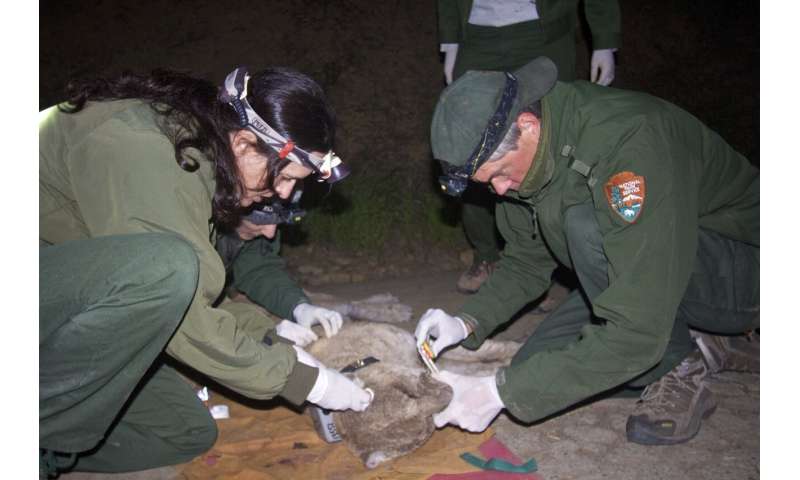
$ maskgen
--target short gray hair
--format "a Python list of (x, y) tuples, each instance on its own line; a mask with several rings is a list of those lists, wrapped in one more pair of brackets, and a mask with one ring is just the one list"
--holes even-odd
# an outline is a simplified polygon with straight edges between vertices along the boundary
[[(514, 120), (501, 142), (486, 162), (490, 162), (498, 160), (510, 152), (518, 149), (518, 141), (522, 133)], [(524, 113), (532, 113), (537, 119), (541, 120), (541, 102), (537, 101), (521, 110), (517, 115)]]

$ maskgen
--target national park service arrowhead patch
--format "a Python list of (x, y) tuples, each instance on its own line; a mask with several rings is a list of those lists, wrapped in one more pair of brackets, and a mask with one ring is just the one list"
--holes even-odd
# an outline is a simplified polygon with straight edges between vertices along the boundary
[(645, 181), (644, 177), (628, 171), (624, 171), (613, 175), (605, 185), (605, 193), (610, 207), (624, 220), (629, 223), (635, 222), (642, 210), (645, 197)]

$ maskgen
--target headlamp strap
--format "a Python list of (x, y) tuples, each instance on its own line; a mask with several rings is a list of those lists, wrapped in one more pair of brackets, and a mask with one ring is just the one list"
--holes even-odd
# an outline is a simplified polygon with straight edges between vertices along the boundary
[(466, 172), (470, 178), (492, 154), (501, 140), (500, 135), (504, 130), (517, 93), (517, 80), (515, 76), (509, 72), (505, 72), (506, 78), (503, 92), (499, 103), (494, 113), (490, 119), (479, 143), (465, 165)]
[(240, 98), (245, 98), (247, 94), (246, 89), (249, 76), (245, 68), (241, 67), (235, 70), (226, 78), (224, 87), (220, 95), (221, 99), (232, 107), (236, 113), (241, 127), (246, 127), (248, 124), (248, 118), (246, 110)]
[(286, 142), (286, 143), (280, 151), (278, 152), (279, 158), (284, 159), (291, 153), (295, 146), (295, 144), (290, 140)]
[(250, 105), (247, 99), (247, 88), (250, 77), (246, 67), (238, 67), (226, 77), (223, 88), (220, 94), (220, 100), (230, 105), (236, 113), (241, 127), (250, 129), (272, 148), (277, 151), (281, 159), (287, 158), (292, 162), (312, 168), (320, 175), (320, 180), (328, 178), (332, 169), (342, 163), (339, 157), (331, 150), (322, 158), (311, 154), (298, 147), (294, 142), (285, 138), (266, 123)]

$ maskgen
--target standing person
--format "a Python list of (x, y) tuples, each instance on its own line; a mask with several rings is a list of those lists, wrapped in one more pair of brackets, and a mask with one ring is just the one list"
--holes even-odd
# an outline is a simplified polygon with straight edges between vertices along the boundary
[[(434, 354), (456, 343), (475, 349), (498, 327), (546, 289), (557, 261), (574, 269), (581, 285), (538, 326), (508, 366), (490, 377), (468, 377), (445, 372), (439, 377), (455, 390), (451, 404), (433, 418), (439, 427), (450, 422), (472, 431), (482, 431), (503, 408), (523, 422), (534, 422), (619, 386), (647, 386), (626, 424), (629, 441), (645, 444), (671, 444), (687, 441), (699, 431), (701, 420), (713, 412), (716, 403), (706, 381), (709, 369), (758, 369), (757, 346), (736, 335), (759, 328), (759, 171), (692, 115), (663, 100), (645, 94), (601, 87), (583, 81), (557, 83), (556, 66), (543, 56), (514, 72), (469, 72), (441, 93), (431, 126), (433, 154), (444, 163), (443, 187), (457, 195), (469, 180), (491, 184), (498, 197), (497, 224), (507, 243), (504, 255), (486, 283), (453, 317), (440, 309), (427, 310), (414, 332), (419, 343), (433, 337)], [(689, 327), (709, 333), (694, 332), (703, 356), (694, 348)]]
[[(559, 81), (572, 81), (576, 80), (576, 30), (578, 23), (578, 0), (438, 0), (438, 11), (440, 50), (445, 53), (444, 72), (447, 85), (469, 70), (513, 71), (539, 56), (546, 56), (554, 61), (558, 69)], [(473, 264), (458, 278), (457, 287), (460, 292), (470, 294), (476, 292), (494, 268), (502, 250), (502, 241), (494, 226), (495, 198), (484, 185), (472, 184), (462, 196), (462, 223), (467, 238), (473, 247)], [(615, 66), (614, 53), (620, 46), (620, 10), (617, 0), (584, 0), (584, 11), (592, 34), (591, 80), (600, 85), (609, 85), (614, 79)]]
[(245, 251), (234, 260), (240, 286), (275, 315), (298, 321), (275, 323), (255, 305), (221, 301), (226, 269), (213, 246), (215, 228), (235, 229), (244, 239), (262, 237), (258, 249), (275, 236), (276, 225), (258, 226), (239, 222), (245, 209), (266, 198), (288, 199), (296, 183), (313, 174), (332, 183), (347, 174), (332, 149), (336, 119), (320, 87), (308, 77), (290, 69), (272, 67), (251, 76), (241, 67), (230, 74), (221, 89), (206, 81), (166, 71), (72, 84), (68, 103), (42, 111), (39, 128), (40, 286), (39, 389), (40, 476), (71, 468), (81, 471), (125, 472), (185, 462), (212, 447), (218, 433), (212, 417), (192, 389), (160, 356), (163, 352), (239, 393), (258, 400), (280, 396), (296, 406), (308, 401), (330, 409), (366, 409), (372, 395), (333, 369), (328, 369), (291, 341), (307, 339), (311, 323), (327, 323), (326, 332), (337, 329), (342, 319), (309, 304), (307, 299), (279, 267), (271, 249), (264, 250), (258, 268), (252, 267), (253, 255)]

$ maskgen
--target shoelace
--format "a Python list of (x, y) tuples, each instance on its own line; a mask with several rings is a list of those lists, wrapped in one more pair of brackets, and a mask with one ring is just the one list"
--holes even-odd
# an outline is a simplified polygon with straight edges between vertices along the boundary
[(481, 261), (476, 263), (473, 263), (469, 270), (468, 274), (471, 276), (475, 276), (479, 274), (480, 270), (485, 268), (490, 275), (493, 270), (493, 264), (489, 262), (485, 261)]
[(665, 406), (675, 407), (675, 404), (666, 400), (670, 395), (680, 390), (684, 390), (695, 391), (698, 387), (695, 382), (691, 381), (692, 377), (688, 374), (693, 368), (696, 362), (688, 360), (683, 360), (676, 370), (669, 371), (662, 379), (647, 386), (643, 392), (641, 398), (642, 402), (652, 402), (652, 408), (662, 408)]

